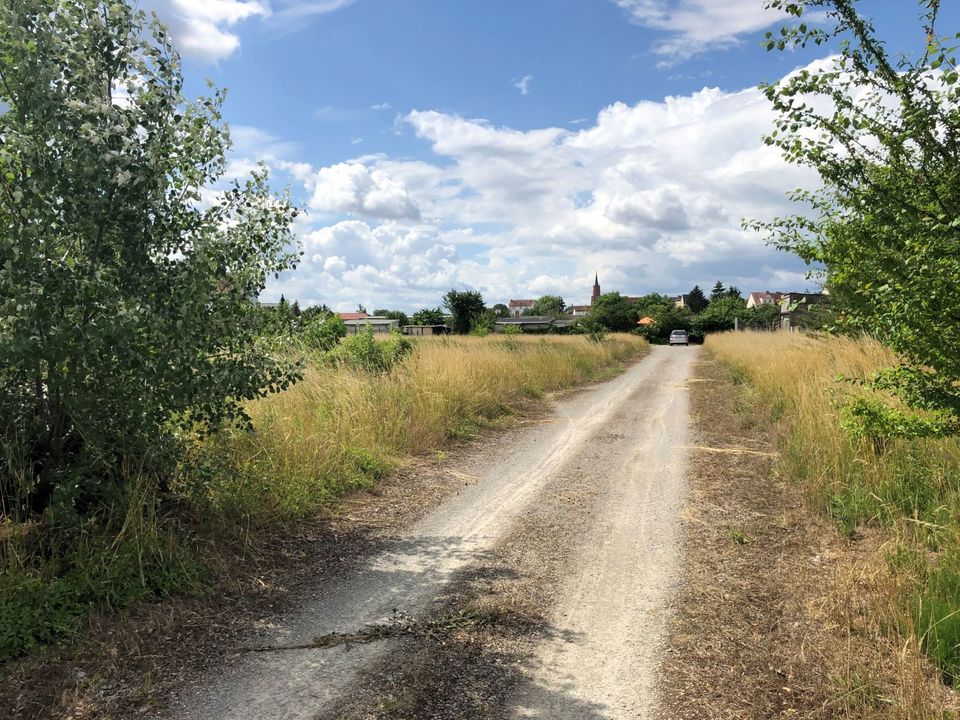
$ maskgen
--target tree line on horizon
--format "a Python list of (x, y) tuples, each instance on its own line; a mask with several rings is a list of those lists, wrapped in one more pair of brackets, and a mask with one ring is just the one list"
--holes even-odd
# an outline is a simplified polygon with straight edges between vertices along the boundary
[[(685, 307), (677, 307), (674, 297), (652, 292), (634, 300), (615, 291), (600, 295), (592, 305), (588, 314), (578, 319), (581, 331), (622, 332), (635, 331), (654, 342), (665, 341), (672, 330), (681, 329), (688, 331), (695, 338), (703, 338), (707, 333), (733, 330), (736, 324), (743, 328), (772, 329), (779, 324), (779, 305), (765, 305), (748, 308), (740, 290), (735, 285), (727, 287), (718, 279), (708, 297), (697, 284), (685, 296)], [(456, 334), (485, 334), (493, 330), (495, 322), (510, 315), (509, 307), (500, 302), (488, 308), (480, 291), (451, 289), (443, 296), (441, 304), (432, 308), (423, 308), (410, 315), (401, 310), (377, 309), (373, 315), (398, 320), (400, 325), (446, 325)], [(523, 310), (520, 316), (567, 317), (568, 306), (561, 295), (545, 295), (534, 300), (533, 305)], [(271, 310), (291, 323), (301, 312), (295, 301), (291, 306), (281, 297), (280, 304)], [(316, 313), (334, 314), (325, 306), (314, 306), (303, 312), (312, 316)], [(649, 316), (653, 321), (652, 325), (638, 327), (638, 320)], [(366, 312), (366, 308), (360, 304), (357, 311)]]

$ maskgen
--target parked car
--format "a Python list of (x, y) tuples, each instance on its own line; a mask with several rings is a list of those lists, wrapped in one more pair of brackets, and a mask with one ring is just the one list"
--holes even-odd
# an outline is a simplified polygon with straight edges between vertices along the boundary
[(689, 345), (689, 337), (687, 331), (683, 330), (673, 330), (670, 335), (669, 342), (670, 346), (677, 345)]

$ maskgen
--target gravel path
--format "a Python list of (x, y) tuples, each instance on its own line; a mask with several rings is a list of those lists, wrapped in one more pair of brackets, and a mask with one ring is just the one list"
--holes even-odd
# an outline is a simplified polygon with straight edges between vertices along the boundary
[[(250, 644), (286, 646), (311, 643), (318, 636), (356, 632), (372, 624), (389, 623), (398, 612), (415, 617), (437, 597), (456, 574), (490, 558), (489, 554), (551, 489), (572, 473), (589, 473), (600, 491), (597, 501), (582, 510), (593, 514), (566, 576), (559, 586), (550, 621), (560, 630), (536, 648), (513, 711), (521, 717), (643, 718), (654, 696), (653, 663), (665, 620), (661, 608), (674, 580), (678, 551), (675, 525), (683, 490), (688, 418), (685, 385), (698, 350), (657, 347), (645, 359), (615, 379), (559, 400), (550, 421), (521, 430), (454, 472), (463, 479), (464, 488), (392, 541), (390, 548), (341, 581), (316, 588), (267, 638), (252, 639)], [(185, 690), (174, 707), (177, 719), (293, 719), (322, 717), (348, 693), (358, 674), (390, 651), (393, 640), (238, 655), (221, 670)]]
[(594, 441), (591, 462), (583, 465), (602, 489), (589, 532), (582, 538), (548, 615), (552, 630), (533, 656), (530, 682), (520, 698), (516, 716), (566, 720), (646, 718), (655, 716), (658, 652), (664, 640), (669, 596), (679, 576), (680, 537), (678, 524), (684, 495), (688, 450), (688, 389), (685, 384), (698, 350), (656, 347), (648, 361), (657, 369), (655, 374), (623, 404)]

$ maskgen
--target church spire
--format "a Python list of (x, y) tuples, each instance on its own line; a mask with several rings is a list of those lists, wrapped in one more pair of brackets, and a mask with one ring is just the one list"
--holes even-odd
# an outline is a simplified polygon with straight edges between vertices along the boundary
[(598, 279), (598, 274), (595, 274), (595, 280), (592, 291), (591, 300), (591, 305), (598, 299), (601, 293), (600, 290), (600, 285)]

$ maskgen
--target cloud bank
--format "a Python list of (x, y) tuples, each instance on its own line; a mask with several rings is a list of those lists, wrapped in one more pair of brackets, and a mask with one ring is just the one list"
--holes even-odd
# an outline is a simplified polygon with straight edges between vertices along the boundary
[(302, 266), (269, 288), (269, 293), (350, 310), (358, 304), (409, 309), (436, 304), (449, 287), (478, 288), (489, 303), (556, 292), (573, 303), (587, 302), (594, 272), (599, 272), (603, 288), (627, 293), (680, 292), (721, 279), (745, 290), (809, 288), (799, 262), (766, 246), (762, 237), (740, 228), (741, 218), (767, 218), (792, 211), (784, 193), (796, 187), (814, 187), (818, 181), (811, 171), (784, 164), (776, 149), (765, 146), (760, 137), (772, 128), (773, 116), (765, 98), (754, 87), (733, 93), (707, 87), (693, 94), (631, 104), (613, 103), (576, 129), (554, 127), (520, 130), (437, 110), (412, 111), (401, 117), (400, 127), (424, 143), (432, 153), (429, 161), (370, 155), (317, 168), (282, 157), (284, 144), (246, 129), (241, 135), (247, 146), (259, 143), (272, 151), (263, 159), (301, 184), (309, 212), (300, 229), (306, 252)]

